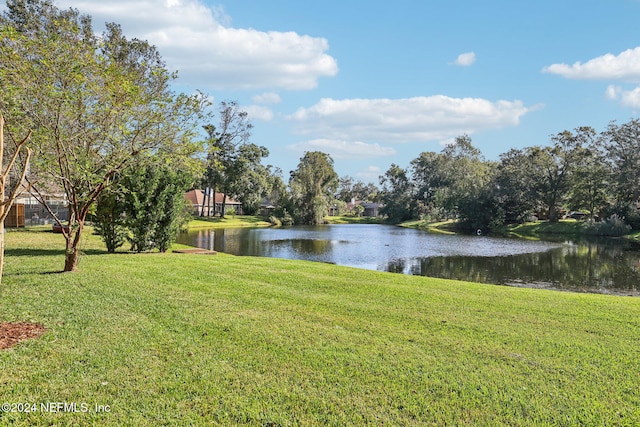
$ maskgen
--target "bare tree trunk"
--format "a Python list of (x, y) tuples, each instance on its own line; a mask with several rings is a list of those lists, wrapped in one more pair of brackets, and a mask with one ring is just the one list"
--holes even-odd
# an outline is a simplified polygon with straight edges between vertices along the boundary
[(68, 236), (65, 236), (66, 238), (65, 263), (64, 270), (66, 272), (76, 271), (79, 257), (79, 248), (83, 226), (83, 221), (78, 221), (76, 230), (69, 230)]
[(223, 191), (222, 202), (222, 207), (220, 216), (223, 218), (225, 217), (226, 209), (226, 203), (227, 195), (226, 190), (224, 193)]
[[(0, 283), (2, 278), (4, 260), (5, 240), (5, 234), (4, 221), (8, 213), (11, 207), (11, 202), (6, 207), (4, 203), (5, 195), (5, 176), (3, 172), (0, 184), (1, 188), (0, 189)], [(0, 168), (2, 167), (4, 152), (4, 118), (0, 113)]]
[[(211, 216), (215, 218), (216, 200), (215, 201), (216, 197), (215, 185), (211, 190), (213, 194), (212, 200), (213, 210), (213, 215), (211, 215), (211, 206), (210, 204), (209, 211), (210, 216)], [(211, 200), (210, 198), (210, 202), (211, 204)]]
[[(201, 207), (199, 216), (202, 217), (206, 215), (204, 215), (205, 211), (205, 208), (207, 204), (207, 188), (209, 187), (205, 187), (203, 198), (203, 202)], [(197, 194), (196, 196), (196, 203), (197, 201)]]
[[(0, 221), (0, 282), (1, 282), (3, 271), (4, 258), (5, 248), (5, 238), (4, 234), (5, 232), (4, 221)], [(3, 205), (1, 209), (0, 207), (0, 213), (1, 211), (4, 215), (4, 207)]]
[[(17, 184), (13, 189), (5, 201), (5, 187), (10, 173), (18, 157), (20, 150), (29, 139), (32, 131), (29, 131), (26, 137), (21, 141), (16, 143), (16, 149), (6, 167), (0, 174), (0, 283), (2, 278), (4, 257), (5, 241), (5, 231), (4, 222), (10, 211), (11, 206), (18, 196), (18, 192), (21, 184), (24, 181), (32, 151), (27, 148), (26, 152), (26, 156), (23, 161), (23, 167)], [(4, 126), (5, 122), (4, 117), (0, 113), (0, 168), (2, 168), (4, 161)]]

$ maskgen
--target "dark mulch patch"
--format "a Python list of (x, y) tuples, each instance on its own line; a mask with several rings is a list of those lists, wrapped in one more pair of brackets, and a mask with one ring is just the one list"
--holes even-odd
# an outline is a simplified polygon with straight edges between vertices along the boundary
[(0, 350), (9, 348), (14, 346), (21, 341), (36, 338), (43, 334), (46, 330), (42, 325), (24, 322), (9, 322), (1, 323), (0, 321)]

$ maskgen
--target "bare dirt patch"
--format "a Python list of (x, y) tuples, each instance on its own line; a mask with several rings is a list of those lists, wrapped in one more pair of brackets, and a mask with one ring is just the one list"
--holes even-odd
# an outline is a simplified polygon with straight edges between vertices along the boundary
[(0, 350), (12, 347), (24, 340), (36, 338), (42, 335), (46, 330), (42, 325), (25, 322), (0, 322)]

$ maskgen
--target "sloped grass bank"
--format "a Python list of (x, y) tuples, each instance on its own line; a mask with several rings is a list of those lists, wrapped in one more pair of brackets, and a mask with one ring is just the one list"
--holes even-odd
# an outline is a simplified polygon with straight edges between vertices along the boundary
[[(0, 412), (0, 425), (368, 425), (640, 425), (640, 299), (491, 286), (360, 270), (317, 263), (260, 258), (166, 254), (104, 254), (96, 237), (89, 235), (78, 273), (59, 274), (63, 264), (60, 237), (49, 233), (8, 233), (5, 275), (1, 292), (1, 321), (30, 321), (42, 324), (49, 330), (41, 337), (0, 353), (0, 380), (3, 402), (38, 404), (38, 412)], [(77, 403), (76, 411), (42, 412), (40, 404), (51, 402)]]
[(188, 223), (188, 229), (213, 228), (261, 227), (270, 226), (269, 222), (258, 216), (245, 215), (241, 216), (240, 215), (232, 216), (230, 215), (224, 218), (216, 217), (213, 218), (209, 217), (195, 217)]
[(360, 216), (362, 217), (344, 215), (342, 216), (329, 216), (325, 217), (325, 221), (329, 224), (385, 224), (384, 218), (380, 217), (370, 217)]
[(568, 219), (555, 222), (545, 221), (539, 221), (509, 226), (500, 231), (505, 234), (509, 234), (517, 237), (528, 238), (537, 237), (547, 235), (582, 235), (586, 234), (585, 227), (585, 222), (572, 219)]
[(439, 234), (455, 234), (459, 231), (456, 230), (456, 223), (454, 220), (438, 221), (434, 222), (425, 220), (415, 220), (411, 221), (407, 221), (398, 225), (406, 228), (412, 228)]

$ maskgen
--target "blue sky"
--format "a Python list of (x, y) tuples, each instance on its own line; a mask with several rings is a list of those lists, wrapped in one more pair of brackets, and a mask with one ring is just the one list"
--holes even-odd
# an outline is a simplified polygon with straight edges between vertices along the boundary
[(74, 7), (93, 16), (97, 29), (106, 21), (120, 22), (127, 36), (142, 38), (157, 46), (170, 68), (179, 71), (178, 91), (202, 90), (216, 102), (236, 99), (249, 114), (255, 127), (252, 142), (268, 147), (271, 154), (266, 162), (282, 169), (286, 179), (305, 151), (318, 150), (331, 154), (338, 174), (374, 182), (393, 163), (406, 166), (423, 151), (439, 151), (457, 136), (466, 133), (489, 160), (512, 148), (548, 144), (550, 135), (586, 124), (601, 132), (611, 120), (628, 121), (640, 111), (640, 0), (544, 0), (523, 2), (510, 0), (393, 1), (333, 0), (310, 2), (287, 0), (77, 0), (56, 0), (59, 7)]

